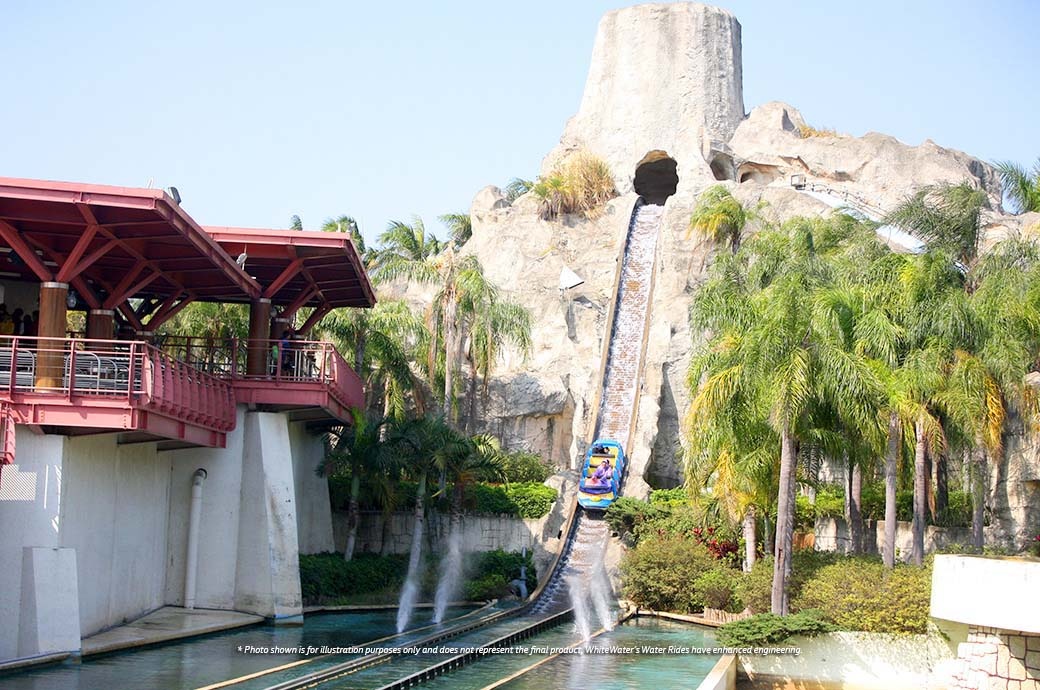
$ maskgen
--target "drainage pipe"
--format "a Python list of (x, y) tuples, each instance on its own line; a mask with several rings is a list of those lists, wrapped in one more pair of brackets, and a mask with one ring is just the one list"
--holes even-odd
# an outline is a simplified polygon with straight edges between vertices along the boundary
[(208, 472), (202, 468), (198, 468), (192, 476), (191, 501), (189, 518), (184, 591), (184, 607), (188, 609), (194, 609), (196, 594), (196, 578), (198, 555), (198, 542), (201, 517), (202, 495), (203, 484)]

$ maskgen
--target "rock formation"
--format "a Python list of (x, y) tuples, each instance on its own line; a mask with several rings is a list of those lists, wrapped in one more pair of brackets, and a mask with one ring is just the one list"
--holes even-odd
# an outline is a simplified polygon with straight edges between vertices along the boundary
[[(730, 13), (703, 5), (679, 3), (634, 7), (609, 13), (601, 21), (580, 111), (568, 122), (560, 144), (545, 160), (546, 171), (563, 153), (583, 146), (609, 162), (621, 194), (595, 218), (566, 217), (553, 223), (541, 219), (533, 193), (508, 204), (496, 187), (479, 191), (471, 209), (473, 236), (463, 249), (476, 255), (506, 296), (532, 310), (534, 350), (526, 360), (510, 353), (497, 369), (485, 400), (464, 411), (473, 427), (500, 434), (508, 447), (525, 447), (551, 457), (561, 469), (575, 467), (589, 440), (615, 271), (637, 194), (633, 193), (635, 165), (649, 152), (662, 151), (678, 164), (679, 190), (667, 202), (659, 238), (649, 337), (636, 426), (628, 452), (633, 462), (625, 493), (644, 496), (651, 486), (673, 486), (681, 482), (681, 421), (689, 401), (686, 373), (698, 334), (690, 332), (688, 316), (691, 299), (716, 249), (687, 230), (697, 195), (710, 184), (725, 184), (745, 204), (767, 203), (763, 213), (778, 221), (798, 215), (828, 214), (846, 198), (857, 199), (883, 213), (922, 185), (967, 180), (988, 192), (992, 209), (987, 214), (988, 230), (995, 236), (1021, 230), (1036, 222), (1035, 214), (1015, 218), (1001, 213), (998, 180), (988, 163), (928, 141), (913, 147), (875, 132), (861, 137), (809, 131), (796, 108), (776, 101), (757, 107), (745, 118), (742, 105), (740, 26)], [(992, 506), (1002, 514), (994, 519), (1004, 539), (1020, 539), (1033, 523), (1026, 506), (1037, 501), (1039, 469), (1035, 439), (1019, 434), (1008, 445), (1012, 460), (1006, 473), (993, 477)], [(561, 292), (557, 281), (565, 266), (585, 280), (581, 286)], [(803, 189), (792, 186), (792, 175), (802, 175)], [(810, 194), (813, 183), (828, 191)]]

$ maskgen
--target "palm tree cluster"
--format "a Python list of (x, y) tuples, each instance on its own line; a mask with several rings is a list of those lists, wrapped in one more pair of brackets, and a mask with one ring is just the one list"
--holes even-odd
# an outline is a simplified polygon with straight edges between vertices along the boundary
[(776, 512), (772, 612), (786, 614), (797, 487), (812, 480), (806, 469), (827, 460), (848, 469), (848, 509), (854, 551), (863, 547), (858, 493), (865, 477), (885, 477), (885, 565), (895, 562), (896, 493), (900, 464), (913, 468), (912, 562), (923, 563), (926, 514), (944, 510), (932, 477), (953, 458), (974, 469), (974, 535), (981, 547), (988, 462), (1002, 462), (1003, 440), (1009, 416), (1029, 417), (1035, 412), (1036, 397), (1024, 382), (1040, 351), (1040, 252), (1035, 244), (1013, 237), (982, 251), (980, 213), (986, 197), (968, 184), (928, 187), (907, 200), (884, 219), (928, 243), (920, 254), (896, 254), (876, 239), (876, 224), (841, 213), (825, 219), (796, 218), (742, 241), (743, 219), (726, 192), (704, 196), (691, 224), (732, 248), (718, 254), (694, 302), (691, 317), (695, 332), (707, 334), (689, 368), (691, 403), (685, 422), (687, 480), (743, 525), (750, 563), (754, 559), (757, 522), (762, 517), (767, 541), (771, 535), (770, 515)]

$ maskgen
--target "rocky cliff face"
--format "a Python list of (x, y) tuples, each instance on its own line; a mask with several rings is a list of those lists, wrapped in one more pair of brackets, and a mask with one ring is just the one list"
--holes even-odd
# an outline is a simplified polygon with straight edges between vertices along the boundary
[[(569, 150), (582, 146), (608, 160), (622, 192), (593, 220), (570, 216), (554, 223), (539, 219), (537, 200), (530, 194), (509, 205), (494, 186), (479, 191), (470, 210), (475, 233), (463, 251), (475, 253), (508, 298), (526, 305), (532, 312), (534, 351), (525, 361), (510, 353), (490, 382), (488, 399), (465, 411), (477, 427), (501, 435), (508, 446), (529, 448), (551, 457), (562, 468), (573, 468), (587, 447), (600, 380), (606, 323), (613, 304), (613, 280), (637, 194), (632, 192), (634, 167), (649, 150), (664, 151), (678, 163), (679, 190), (667, 201), (658, 239), (649, 331), (635, 428), (628, 450), (633, 462), (625, 493), (643, 496), (651, 486), (673, 486), (681, 481), (681, 423), (689, 398), (686, 376), (691, 352), (700, 335), (689, 331), (689, 305), (716, 248), (688, 232), (688, 223), (698, 194), (711, 184), (725, 184), (746, 204), (766, 203), (764, 214), (778, 221), (798, 215), (826, 214), (842, 203), (842, 194), (883, 212), (923, 185), (968, 180), (989, 193), (992, 209), (986, 216), (993, 236), (1018, 231), (1036, 220), (1002, 215), (995, 173), (987, 163), (929, 141), (913, 147), (882, 134), (802, 136), (803, 118), (794, 107), (770, 102), (743, 116), (739, 25), (729, 13), (705, 5), (683, 4), (640, 6), (610, 13), (601, 22), (582, 104), (547, 163)], [(1035, 516), (1026, 513), (1039, 474), (1035, 440), (1018, 435), (1008, 448), (1013, 459), (1005, 476), (994, 478), (994, 507), (1002, 512), (1006, 533), (1023, 534)], [(565, 266), (585, 280), (579, 287), (561, 291), (558, 277)], [(805, 188), (793, 188), (791, 175), (804, 175)], [(826, 191), (812, 192), (814, 182)]]

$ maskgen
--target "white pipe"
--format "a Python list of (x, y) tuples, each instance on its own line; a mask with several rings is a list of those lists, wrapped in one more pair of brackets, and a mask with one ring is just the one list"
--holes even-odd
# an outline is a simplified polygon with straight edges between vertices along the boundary
[(188, 533), (184, 595), (184, 607), (191, 610), (195, 607), (197, 562), (198, 558), (198, 542), (201, 517), (202, 495), (203, 482), (207, 476), (207, 471), (199, 467), (192, 476), (192, 486)]

